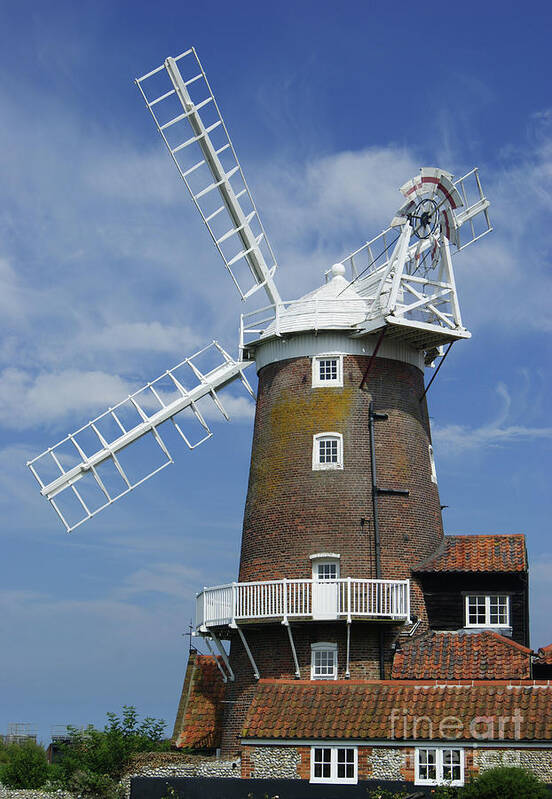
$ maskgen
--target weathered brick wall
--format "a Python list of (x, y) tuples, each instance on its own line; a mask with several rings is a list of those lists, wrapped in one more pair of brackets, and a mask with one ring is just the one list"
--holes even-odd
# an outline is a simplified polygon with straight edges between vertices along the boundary
[[(423, 374), (417, 367), (395, 360), (376, 358), (364, 390), (359, 387), (370, 358), (353, 354), (344, 357), (343, 388), (312, 388), (312, 359), (297, 358), (270, 364), (260, 371), (249, 485), (244, 518), (239, 581), (312, 577), (311, 554), (330, 551), (340, 554), (340, 577), (375, 578), (368, 411), (372, 398), (376, 411), (389, 414), (388, 421), (376, 422), (375, 440), (379, 487), (409, 489), (410, 497), (379, 497), (382, 577), (392, 579), (409, 578), (412, 566), (435, 550), (443, 536), (438, 490), (431, 479), (429, 422), (425, 400), (420, 403), (423, 387)], [(238, 736), (255, 686), (251, 666), (240, 640), (233, 634), (230, 659), (237, 682), (228, 684), (222, 742), (224, 752), (238, 751)], [(243, 628), (262, 677), (293, 678), (295, 670), (287, 632), (279, 623), (255, 629)], [(310, 679), (311, 644), (321, 640), (338, 643), (339, 678), (344, 678), (346, 655), (346, 624), (340, 623), (295, 623), (292, 628), (302, 679)], [(357, 622), (351, 627), (350, 678), (379, 678), (379, 625)], [(312, 470), (313, 435), (326, 430), (343, 434), (344, 470)], [(393, 654), (392, 646), (402, 627), (384, 627), (384, 653), (388, 677)], [(411, 582), (412, 612), (426, 620), (422, 591), (416, 579)]]
[[(341, 553), (341, 576), (375, 577), (368, 424), (368, 404), (373, 398), (376, 410), (390, 414), (388, 422), (376, 422), (376, 453), (379, 486), (410, 489), (409, 498), (383, 497), (379, 499), (383, 577), (409, 578), (411, 566), (434, 551), (443, 536), (438, 490), (432, 481), (429, 455), (430, 431), (425, 401), (418, 402), (423, 390), (423, 373), (416, 367), (393, 360), (376, 358), (364, 391), (359, 388), (369, 357), (344, 356), (344, 384), (342, 388), (313, 388), (311, 358), (298, 358), (267, 365), (260, 372), (249, 486), (245, 511), (239, 581), (311, 577), (310, 555), (320, 551)], [(328, 430), (344, 434), (344, 470), (312, 470), (312, 436)], [(368, 520), (362, 528), (360, 518)]]

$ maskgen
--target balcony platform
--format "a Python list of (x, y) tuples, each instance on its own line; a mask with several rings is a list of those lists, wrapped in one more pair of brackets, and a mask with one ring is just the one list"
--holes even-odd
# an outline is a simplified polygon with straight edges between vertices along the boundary
[(336, 580), (291, 580), (287, 579), (257, 582), (233, 583), (204, 589), (196, 596), (196, 630), (202, 634), (215, 627), (275, 623), (325, 621), (353, 621), (405, 623), (410, 621), (410, 580), (389, 580), (343, 578)]

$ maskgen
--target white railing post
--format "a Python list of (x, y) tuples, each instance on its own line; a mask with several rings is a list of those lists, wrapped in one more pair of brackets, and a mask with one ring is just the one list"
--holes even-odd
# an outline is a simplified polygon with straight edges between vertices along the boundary
[(347, 621), (350, 625), (351, 621), (351, 612), (352, 614), (351, 607), (351, 578), (350, 575), (347, 579)]
[(236, 629), (236, 583), (232, 581), (231, 604), (231, 621), (229, 626)]
[(287, 579), (283, 577), (282, 585), (283, 583), (283, 618), (282, 623), (287, 625), (288, 621), (288, 614), (287, 591)]
[(410, 585), (409, 580), (407, 580), (405, 585), (406, 599), (406, 618), (409, 623), (410, 621)]

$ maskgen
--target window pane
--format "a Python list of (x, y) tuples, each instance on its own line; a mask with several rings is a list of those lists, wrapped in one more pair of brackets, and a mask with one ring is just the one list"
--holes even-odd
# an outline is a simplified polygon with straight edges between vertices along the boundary
[(331, 749), (327, 748), (314, 748), (314, 777), (319, 778), (329, 778), (331, 774)]
[(443, 752), (443, 781), (459, 781), (461, 778), (461, 754), (460, 750), (454, 749), (445, 749)]
[(320, 381), (337, 381), (337, 359), (324, 359), (319, 361), (319, 375)]
[(333, 649), (329, 649), (325, 650), (314, 650), (313, 654), (314, 676), (317, 677), (330, 677), (334, 676), (336, 668), (336, 651)]
[(490, 596), (489, 601), (489, 623), (492, 625), (506, 625), (508, 622), (508, 615), (507, 611), (508, 605), (508, 597), (504, 596)]
[(318, 580), (333, 580), (337, 579), (337, 564), (333, 563), (323, 563), (318, 565)]
[(338, 779), (354, 779), (355, 775), (354, 760), (354, 750), (347, 748), (341, 748), (337, 750), (337, 775)]
[(437, 779), (436, 760), (436, 749), (420, 749), (417, 753), (418, 757), (419, 771), (419, 776), (421, 780), (431, 780), (433, 781)]
[(336, 439), (321, 439), (319, 443), (319, 451), (320, 463), (337, 463), (338, 459), (338, 443)]
[(486, 600), (485, 596), (468, 596), (468, 623), (471, 624), (484, 626), (486, 622)]

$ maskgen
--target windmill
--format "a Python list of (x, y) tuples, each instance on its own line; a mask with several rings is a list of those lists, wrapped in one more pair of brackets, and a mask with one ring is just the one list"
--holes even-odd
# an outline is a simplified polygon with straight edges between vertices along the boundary
[[(229, 418), (219, 396), (220, 390), (237, 380), (253, 395), (244, 371), (254, 363), (266, 342), (283, 342), (303, 331), (341, 331), (353, 341), (390, 339), (424, 355), (427, 364), (433, 362), (445, 344), (471, 336), (462, 323), (451, 257), (492, 230), (477, 168), (455, 182), (452, 175), (440, 169), (426, 168), (401, 188), (405, 201), (388, 228), (326, 272), (325, 285), (296, 301), (283, 301), (275, 284), (276, 260), (217, 104), (196, 52), (193, 47), (136, 80), (136, 85), (242, 300), (264, 290), (269, 305), (241, 316), (238, 355), (233, 357), (214, 341), (28, 462), (43, 497), (50, 503), (69, 533), (174, 461), (163, 435), (167, 425), (172, 426), (191, 450), (213, 435), (200, 403), (209, 399), (224, 418)], [(125, 461), (140, 462), (140, 448), (146, 440), (155, 452), (155, 463), (141, 464), (140, 474), (133, 473)], [(199, 435), (189, 435), (186, 419), (196, 423)]]

